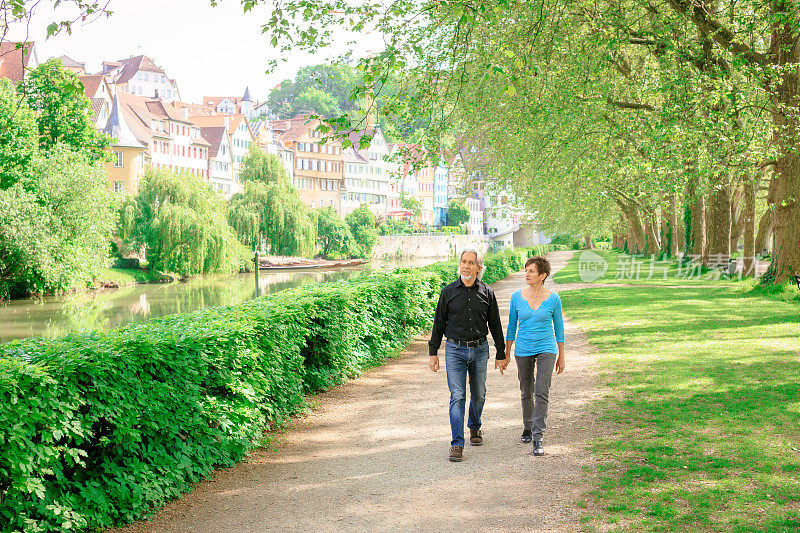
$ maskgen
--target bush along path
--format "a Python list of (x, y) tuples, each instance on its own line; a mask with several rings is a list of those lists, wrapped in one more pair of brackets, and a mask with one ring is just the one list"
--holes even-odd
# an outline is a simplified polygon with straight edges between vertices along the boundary
[[(207, 309), (190, 314), (165, 317), (111, 331), (75, 334), (57, 339), (28, 339), (0, 345), (0, 516), (0, 531), (70, 531), (95, 530), (140, 519), (221, 467), (234, 465), (291, 415), (306, 408), (306, 394), (326, 389), (379, 364), (406, 345), (413, 334), (428, 326), (442, 280), (438, 272), (454, 275), (455, 261), (424, 268), (372, 274), (337, 283), (298, 287), (232, 307)], [(489, 255), (487, 274), (498, 280), (519, 269), (524, 255), (543, 252), (534, 249)]]
[[(466, 448), (464, 463), (449, 463), (448, 393), (444, 371), (434, 374), (427, 369), (427, 334), (418, 336), (395, 361), (313, 398), (318, 406), (305, 418), (295, 419), (268, 449), (255, 451), (242, 465), (220, 471), (186, 495), (160, 509), (152, 520), (136, 522), (119, 533), (174, 531), (218, 532), (222, 531), (579, 531), (581, 510), (575, 503), (586, 490), (582, 468), (594, 464), (586, 443), (599, 432), (588, 405), (595, 395), (593, 358), (582, 334), (566, 321), (567, 371), (554, 379), (545, 457), (533, 457), (531, 447), (518, 442), (521, 429), (518, 382), (514, 363), (502, 377), (490, 361), (484, 417), (485, 445)], [(505, 321), (510, 295), (525, 282), (521, 271), (494, 285)], [(550, 254), (556, 269), (573, 252)]]

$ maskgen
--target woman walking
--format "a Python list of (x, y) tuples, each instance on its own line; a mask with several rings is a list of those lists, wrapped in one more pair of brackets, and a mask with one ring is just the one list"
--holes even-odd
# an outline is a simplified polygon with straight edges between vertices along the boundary
[(545, 257), (537, 256), (528, 259), (525, 265), (526, 287), (513, 293), (510, 303), (510, 313), (506, 341), (506, 352), (509, 356), (516, 340), (515, 358), (520, 383), (523, 423), (523, 432), (521, 438), (522, 443), (533, 442), (533, 452), (535, 456), (545, 455), (542, 441), (547, 419), (549, 391), (553, 369), (558, 375), (565, 369), (564, 342), (564, 332), (561, 301), (559, 295), (544, 288), (544, 282), (551, 272), (550, 263)]

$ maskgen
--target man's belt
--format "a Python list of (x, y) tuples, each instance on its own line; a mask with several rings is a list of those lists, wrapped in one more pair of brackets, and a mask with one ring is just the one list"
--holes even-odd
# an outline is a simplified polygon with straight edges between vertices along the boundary
[(467, 347), (476, 347), (481, 345), (486, 342), (488, 338), (484, 337), (479, 339), (466, 341), (448, 338), (448, 341), (460, 346)]

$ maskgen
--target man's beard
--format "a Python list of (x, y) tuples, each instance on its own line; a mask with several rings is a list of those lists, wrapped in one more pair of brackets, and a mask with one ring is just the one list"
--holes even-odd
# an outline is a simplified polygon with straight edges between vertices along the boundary
[(467, 279), (465, 280), (470, 280), (473, 276), (470, 274), (462, 274), (462, 278)]

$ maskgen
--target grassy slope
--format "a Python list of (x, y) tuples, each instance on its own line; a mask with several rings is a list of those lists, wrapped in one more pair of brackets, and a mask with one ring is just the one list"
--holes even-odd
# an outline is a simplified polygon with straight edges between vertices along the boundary
[[(599, 349), (607, 395), (599, 404), (601, 417), (609, 422), (608, 434), (598, 436), (593, 447), (600, 458), (595, 495), (603, 512), (590, 520), (590, 528), (620, 527), (624, 530), (779, 531), (800, 531), (800, 332), (800, 299), (788, 292), (779, 298), (745, 292), (753, 284), (720, 282), (718, 287), (667, 288), (654, 286), (591, 289), (561, 292), (565, 313), (588, 334), (591, 344)], [(577, 255), (562, 276), (562, 282), (577, 274)]]

